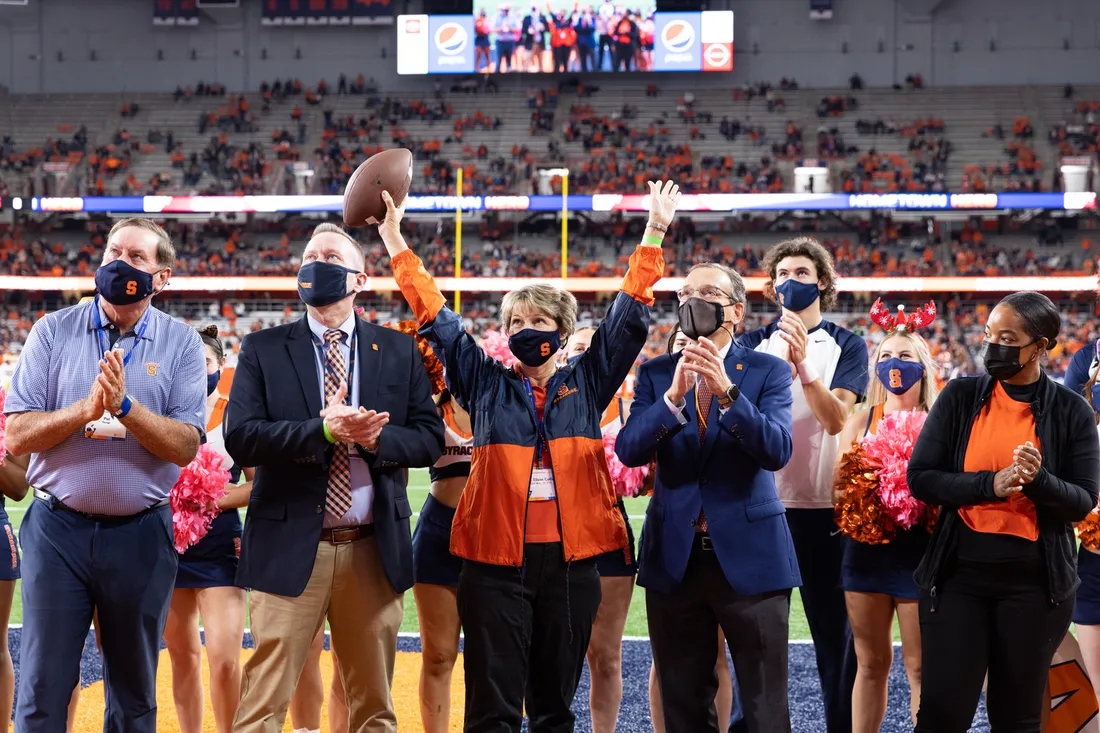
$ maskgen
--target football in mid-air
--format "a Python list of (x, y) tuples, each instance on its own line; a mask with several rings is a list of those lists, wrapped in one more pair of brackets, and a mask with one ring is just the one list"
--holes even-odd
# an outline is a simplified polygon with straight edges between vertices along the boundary
[(389, 192), (396, 206), (400, 206), (409, 191), (412, 177), (413, 155), (408, 149), (396, 148), (375, 154), (362, 163), (353, 173), (346, 186), (343, 199), (343, 220), (348, 227), (358, 227), (381, 221), (385, 218), (386, 206), (381, 195), (384, 190)]

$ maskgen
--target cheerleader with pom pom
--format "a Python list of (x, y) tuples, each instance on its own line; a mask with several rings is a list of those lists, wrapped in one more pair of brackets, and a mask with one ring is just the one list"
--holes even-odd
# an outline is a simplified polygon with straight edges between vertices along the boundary
[[(241, 673), (240, 654), (245, 622), (246, 591), (234, 585), (242, 530), (238, 509), (247, 505), (251, 487), (252, 469), (240, 469), (227, 454), (222, 435), (222, 416), (228, 399), (217, 391), (226, 356), (215, 325), (198, 331), (205, 348), (207, 372), (207, 442), (194, 461), (183, 472), (171, 495), (179, 566), (164, 635), (172, 667), (173, 694), (181, 733), (200, 733), (203, 729), (204, 694), (201, 671), (202, 643), (199, 632), (201, 616), (210, 675), (210, 691), (217, 733), (230, 733), (240, 696)], [(197, 502), (197, 511), (192, 509), (187, 494)], [(245, 482), (237, 485), (243, 471)]]
[[(917, 603), (920, 594), (912, 576), (927, 547), (929, 535), (921, 505), (910, 496), (904, 482), (907, 459), (920, 425), (937, 395), (934, 364), (926, 341), (914, 331), (932, 321), (936, 313), (932, 303), (908, 318), (901, 306), (896, 319), (876, 300), (870, 317), (888, 333), (876, 350), (871, 365), (877, 377), (869, 387), (868, 406), (850, 415), (840, 436), (835, 497), (838, 522), (847, 537), (842, 567), (842, 583), (859, 666), (853, 691), (853, 733), (871, 733), (879, 731), (887, 710), (888, 678), (893, 660), (892, 627), (895, 613), (900, 627), (904, 665), (910, 686), (910, 708), (914, 723), (920, 697), (921, 642)], [(893, 495), (885, 501), (880, 497), (891, 489)]]

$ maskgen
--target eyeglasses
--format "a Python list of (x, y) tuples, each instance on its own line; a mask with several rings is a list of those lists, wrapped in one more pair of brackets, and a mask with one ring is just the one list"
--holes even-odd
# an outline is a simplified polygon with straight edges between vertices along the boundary
[(693, 297), (697, 297), (705, 300), (712, 301), (724, 298), (731, 300), (736, 300), (732, 295), (715, 287), (708, 286), (700, 289), (688, 288), (682, 288), (676, 292), (676, 297), (682, 302)]

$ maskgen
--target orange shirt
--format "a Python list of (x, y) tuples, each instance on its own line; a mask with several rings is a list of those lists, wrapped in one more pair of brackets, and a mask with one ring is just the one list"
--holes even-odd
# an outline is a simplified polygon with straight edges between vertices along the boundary
[[(1028, 441), (1039, 448), (1034, 419), (1029, 404), (1011, 399), (999, 381), (995, 386), (989, 401), (975, 420), (967, 447), (963, 471), (972, 472), (987, 470), (997, 472), (1013, 463), (1013, 450)], [(1034, 503), (1021, 493), (1014, 493), (1002, 502), (992, 502), (960, 508), (959, 514), (968, 527), (977, 532), (1010, 535), (1033, 541), (1040, 537)]]
[[(562, 538), (560, 534), (557, 500), (545, 500), (543, 501), (528, 501), (525, 542), (532, 543), (547, 543), (560, 542)], [(537, 413), (541, 421), (546, 401), (546, 388), (531, 384)], [(543, 463), (546, 464), (546, 446), (543, 450)]]

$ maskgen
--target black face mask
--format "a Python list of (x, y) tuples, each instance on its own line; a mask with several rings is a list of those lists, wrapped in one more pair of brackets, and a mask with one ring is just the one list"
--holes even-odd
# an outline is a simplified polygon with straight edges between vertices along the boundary
[(105, 301), (113, 305), (122, 306), (135, 304), (154, 294), (154, 275), (135, 268), (121, 259), (116, 259), (98, 268), (94, 278), (97, 290)]
[(322, 307), (338, 302), (350, 294), (347, 288), (347, 274), (360, 272), (332, 263), (315, 261), (306, 264), (301, 267), (298, 274), (298, 292), (302, 301), (309, 306)]
[(982, 359), (988, 374), (995, 379), (1003, 381), (1013, 378), (1023, 370), (1026, 364), (1020, 362), (1022, 349), (1035, 343), (1034, 341), (1023, 346), (1011, 346), (983, 341), (979, 354)]
[(715, 303), (699, 298), (693, 297), (685, 300), (678, 306), (678, 318), (680, 330), (691, 340), (697, 340), (701, 337), (709, 337), (724, 325), (723, 304)]

